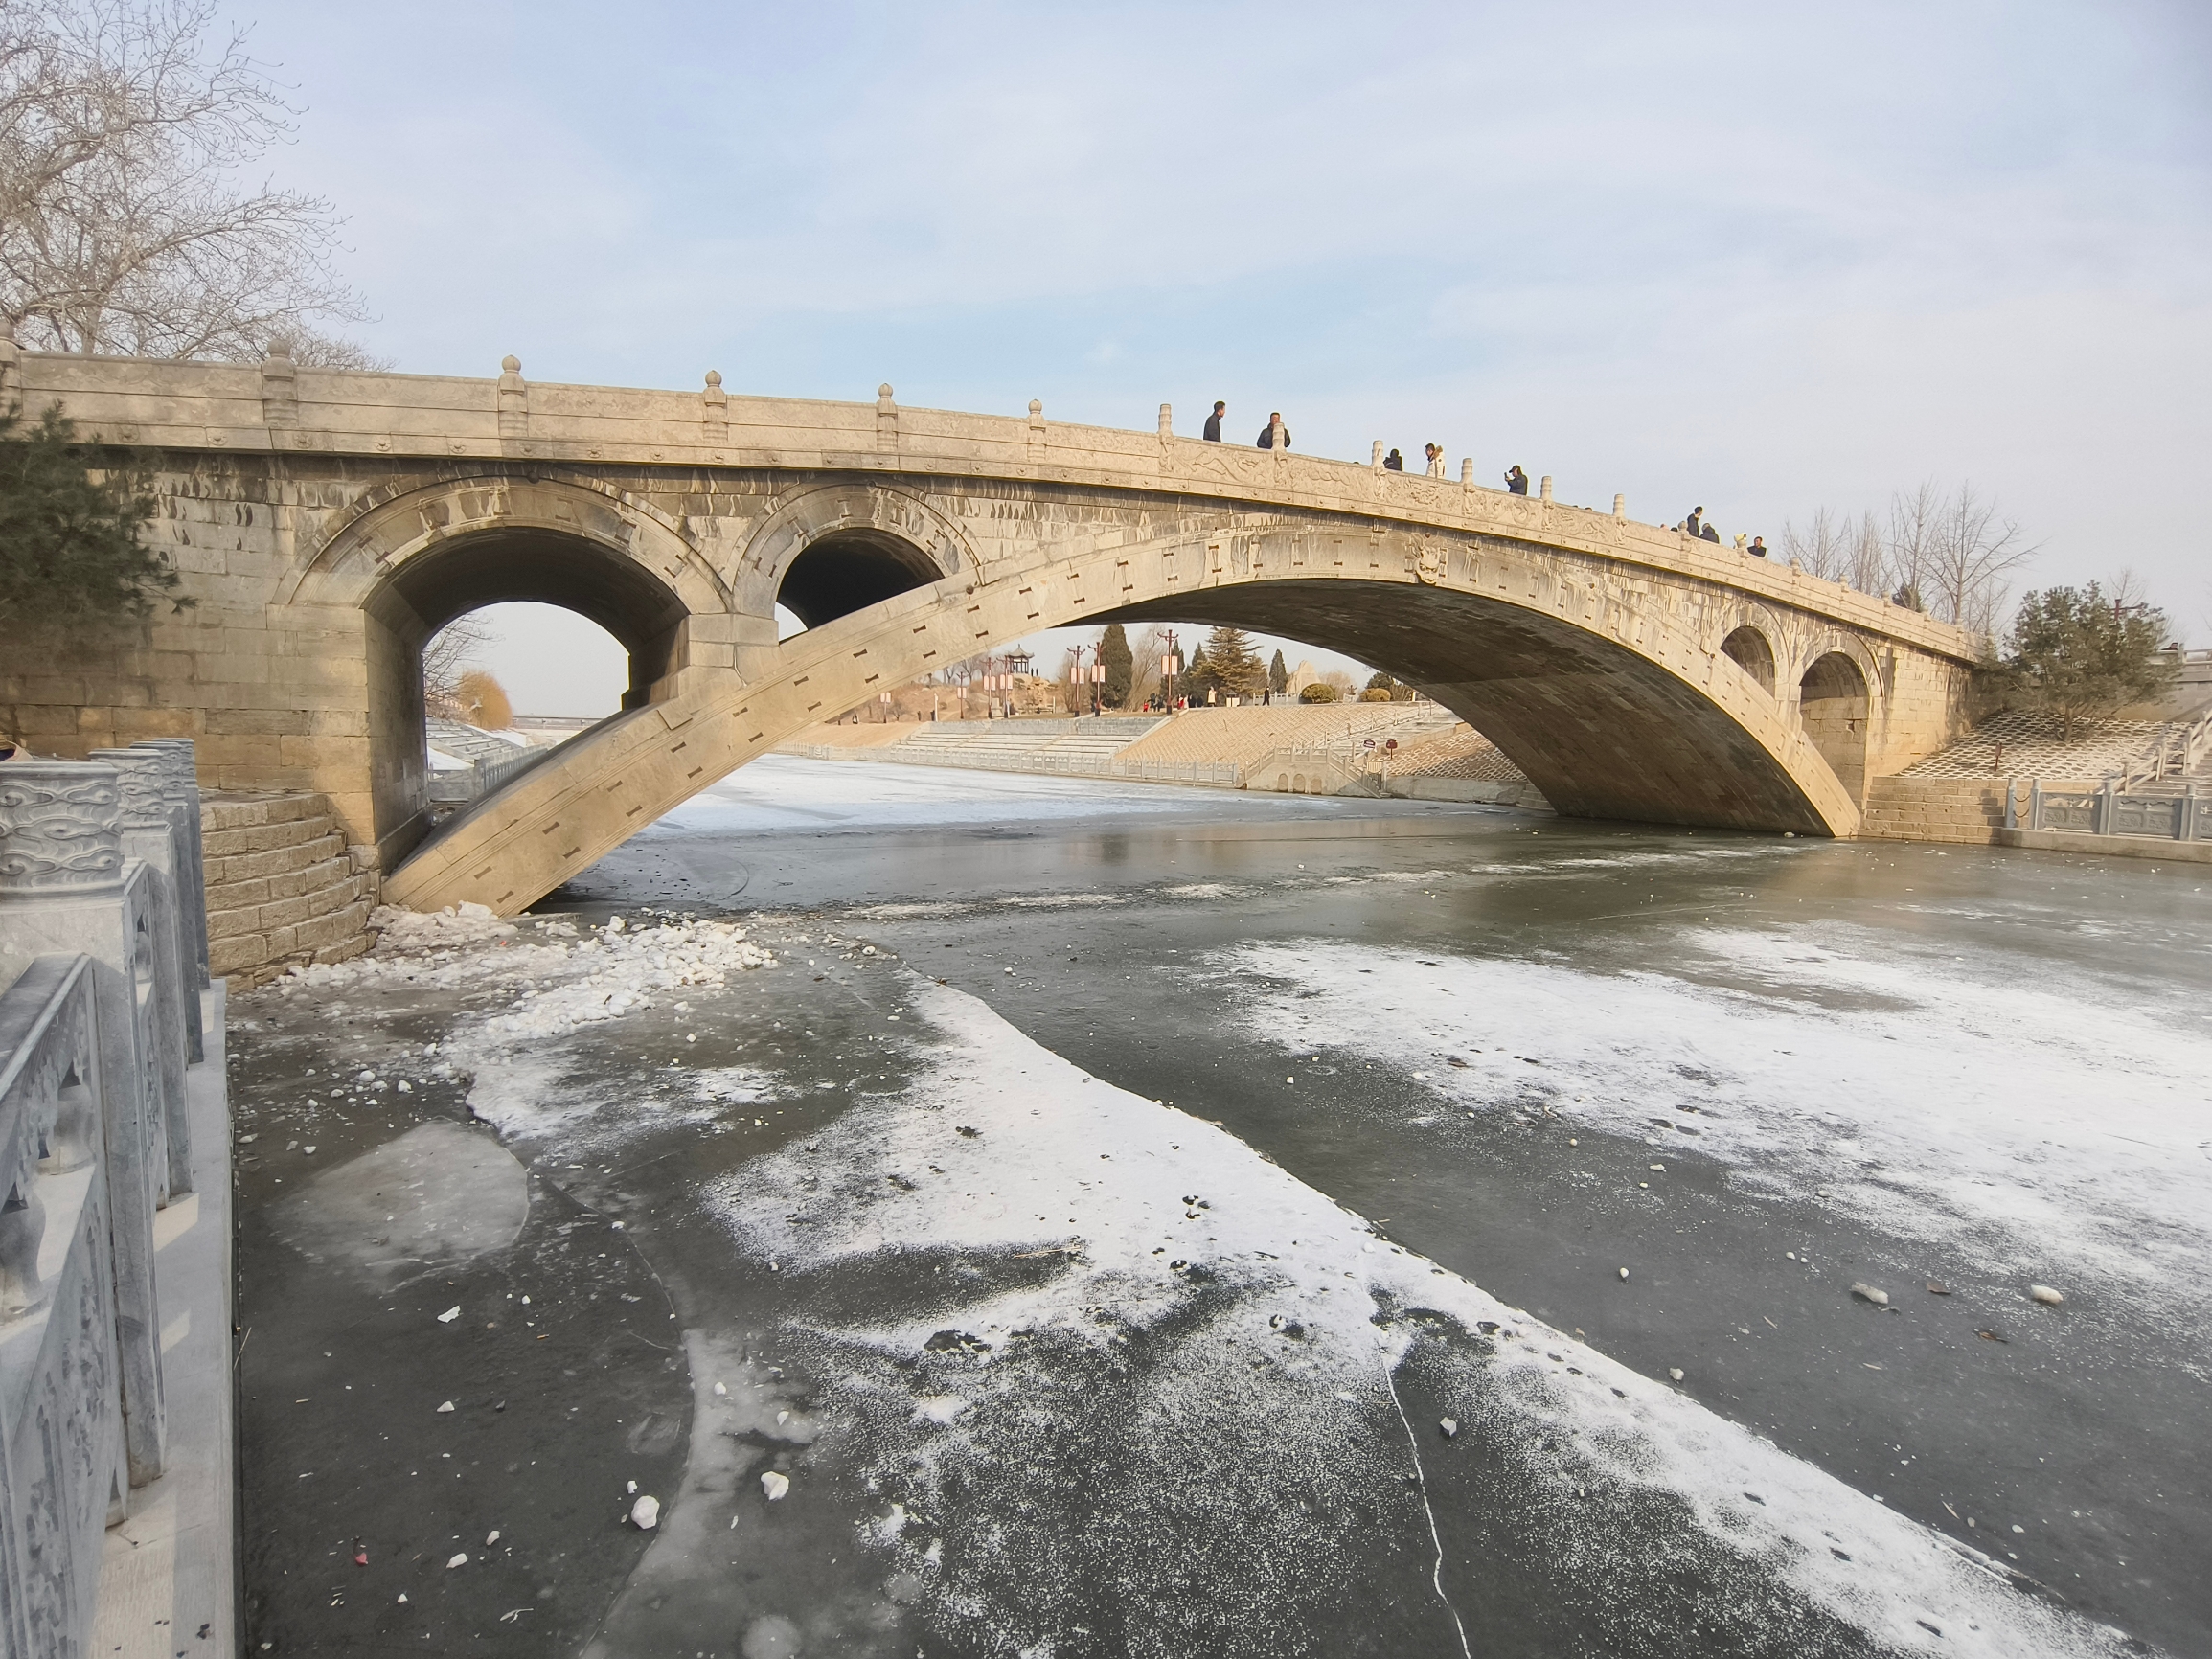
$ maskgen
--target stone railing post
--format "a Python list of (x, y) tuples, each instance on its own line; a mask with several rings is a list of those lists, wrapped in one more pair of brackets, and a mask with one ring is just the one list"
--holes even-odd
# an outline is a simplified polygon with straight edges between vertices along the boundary
[(1546, 504), (1550, 503), (1554, 500), (1553, 486), (1553, 478), (1549, 475), (1543, 475), (1540, 480), (1539, 489), (1539, 499)]
[(1612, 515), (1617, 523), (1626, 523), (1626, 502), (1625, 493), (1616, 493), (1613, 501)]
[(1174, 437), (1172, 419), (1172, 404), (1164, 402), (1159, 405), (1158, 414), (1158, 438), (1163, 451), (1167, 450), (1172, 444)]
[(703, 434), (710, 444), (726, 444), (728, 433), (728, 398), (722, 387), (722, 376), (718, 371), (708, 370), (704, 377), (704, 389), (701, 395)]
[(1033, 398), (1028, 405), (1028, 420), (1026, 434), (1027, 459), (1032, 463), (1041, 462), (1044, 456), (1047, 439), (1046, 424), (1043, 417), (1041, 400)]
[(41, 956), (80, 953), (92, 959), (114, 1270), (126, 1452), (133, 1486), (159, 1476), (166, 1458), (166, 1422), (154, 1284), (153, 1214), (169, 1195), (166, 1126), (158, 1095), (150, 1011), (142, 1011), (141, 986), (160, 972), (149, 911), (159, 904), (158, 883), (123, 848), (121, 784), (115, 767), (83, 762), (10, 762), (0, 765), (0, 984), (11, 985)]
[(1379, 476), (1384, 469), (1384, 442), (1379, 439), (1373, 442), (1371, 453), (1371, 470)]
[(1463, 458), (1460, 475), (1460, 481), (1464, 491), (1474, 488), (1474, 464), (1471, 457)]
[(178, 897), (184, 919), (184, 928), (196, 959), (198, 988), (205, 989), (210, 985), (203, 841), (194, 743), (191, 739), (144, 739), (130, 745), (135, 749), (151, 749), (168, 755), (170, 766), (164, 788), (184, 847), (179, 868)]
[(497, 410), (498, 435), (503, 440), (529, 438), (530, 432), (528, 388), (519, 371), (521, 366), (517, 357), (511, 354), (504, 358), (497, 385)]
[(187, 1065), (203, 1057), (196, 955), (186, 933), (189, 921), (180, 898), (182, 884), (177, 877), (186, 852), (169, 791), (171, 768), (168, 755), (145, 749), (94, 750), (91, 761), (116, 768), (121, 798), (120, 824), (124, 854), (146, 864), (157, 898), (148, 920), (152, 933), (154, 1015), (150, 1056), (167, 1141), (169, 1188), (172, 1197), (192, 1190), (190, 1133), (185, 1079)]
[(893, 388), (889, 382), (879, 384), (876, 407), (876, 448), (878, 453), (895, 455), (900, 448), (899, 412), (893, 397)]
[(295, 365), (287, 346), (280, 342), (270, 346), (261, 368), (262, 393), (264, 425), (273, 431), (297, 429), (299, 425)]

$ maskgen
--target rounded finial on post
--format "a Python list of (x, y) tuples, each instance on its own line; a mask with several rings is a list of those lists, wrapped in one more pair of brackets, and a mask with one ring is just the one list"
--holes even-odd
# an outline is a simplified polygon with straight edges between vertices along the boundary
[(503, 357), (501, 365), (504, 374), (518, 374), (521, 367), (518, 357), (511, 353)]
[(1029, 401), (1028, 412), (1033, 419), (1040, 416), (1043, 407), (1040, 399), (1034, 398)]
[(722, 377), (718, 370), (710, 369), (705, 374), (704, 380), (707, 387), (714, 388), (719, 388), (722, 384)]
[(889, 382), (879, 384), (878, 395), (879, 404), (890, 402), (893, 398), (893, 387)]

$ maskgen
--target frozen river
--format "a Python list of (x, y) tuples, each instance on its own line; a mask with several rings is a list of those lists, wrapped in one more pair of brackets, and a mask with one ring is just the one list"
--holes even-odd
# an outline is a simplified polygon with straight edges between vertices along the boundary
[(513, 929), (457, 926), (402, 954), (237, 1001), (249, 1620), (271, 1650), (782, 1655), (2078, 1654), (2211, 1649), (2212, 1355), (2212, 956), (2201, 872), (2056, 855), (1630, 830), (1480, 808), (1270, 797), (770, 757), (680, 808)]

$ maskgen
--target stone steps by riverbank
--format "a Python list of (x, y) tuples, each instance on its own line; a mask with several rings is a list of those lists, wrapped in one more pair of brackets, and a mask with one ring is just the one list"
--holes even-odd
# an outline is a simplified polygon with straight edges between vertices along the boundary
[(207, 794), (201, 807), (208, 910), (210, 973), (239, 980), (239, 989), (262, 983), (295, 964), (340, 961), (363, 953), (372, 942), (366, 920), (377, 901), (377, 875), (368, 850), (349, 848), (329, 799), (314, 791)]
[(2005, 817), (2002, 779), (1926, 777), (1909, 774), (1877, 778), (1872, 782), (1860, 824), (1859, 838), (1993, 845)]

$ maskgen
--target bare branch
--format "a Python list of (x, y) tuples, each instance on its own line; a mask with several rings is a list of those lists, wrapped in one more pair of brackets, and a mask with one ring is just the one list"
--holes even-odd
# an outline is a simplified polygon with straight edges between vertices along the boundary
[[(273, 341), (320, 341), (319, 321), (361, 319), (360, 300), (333, 270), (339, 222), (328, 201), (293, 191), (239, 186), (235, 175), (291, 136), (294, 112), (235, 34), (216, 46), (212, 0), (0, 0), (0, 316), (21, 344), (51, 350), (190, 357), (258, 358)], [(354, 351), (331, 340), (325, 350)]]

